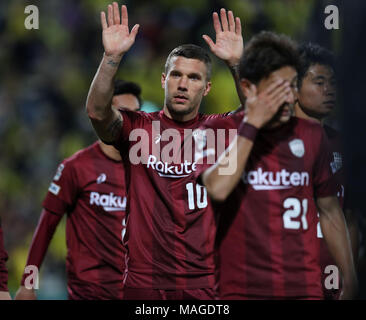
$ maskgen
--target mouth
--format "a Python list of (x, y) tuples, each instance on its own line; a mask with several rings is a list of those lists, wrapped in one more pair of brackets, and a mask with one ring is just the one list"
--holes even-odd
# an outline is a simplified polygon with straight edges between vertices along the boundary
[(336, 104), (335, 100), (330, 100), (326, 101), (322, 104), (328, 107), (329, 108), (334, 108), (335, 106), (335, 102)]
[(175, 95), (173, 98), (176, 103), (181, 104), (182, 104), (189, 100), (187, 96), (183, 95)]

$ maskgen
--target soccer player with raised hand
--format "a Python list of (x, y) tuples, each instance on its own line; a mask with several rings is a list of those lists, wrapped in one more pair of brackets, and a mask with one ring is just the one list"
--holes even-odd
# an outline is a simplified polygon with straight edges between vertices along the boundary
[[(162, 111), (148, 114), (140, 112), (113, 111), (110, 105), (112, 92), (111, 85), (122, 57), (133, 44), (138, 28), (136, 24), (129, 33), (127, 8), (122, 6), (120, 19), (118, 5), (114, 3), (108, 7), (108, 16), (102, 13), (104, 55), (90, 88), (86, 105), (88, 115), (97, 134), (104, 142), (112, 144), (126, 157), (126, 171), (128, 192), (127, 223), (125, 240), (128, 254), (124, 293), (124, 299), (211, 299), (215, 298), (214, 281), (214, 243), (216, 227), (216, 221), (204, 188), (195, 182), (194, 173), (196, 166), (192, 159), (192, 153), (188, 156), (174, 154), (170, 159), (167, 151), (172, 146), (185, 149), (185, 132), (199, 127), (208, 119), (225, 117), (226, 115), (205, 115), (198, 112), (202, 100), (211, 90), (211, 59), (205, 50), (198, 46), (191, 44), (182, 45), (172, 50), (167, 59), (161, 78), (161, 84), (165, 94)], [(232, 13), (222, 9), (220, 13), (222, 20), (221, 32), (218, 27), (218, 16), (214, 15), (216, 34), (216, 44), (206, 38), (215, 54), (226, 61), (228, 67), (237, 65), (243, 50), (240, 21), (233, 19)]]

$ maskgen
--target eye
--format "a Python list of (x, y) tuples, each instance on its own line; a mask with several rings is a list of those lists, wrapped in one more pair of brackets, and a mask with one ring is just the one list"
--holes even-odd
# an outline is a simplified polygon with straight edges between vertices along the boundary
[(200, 80), (201, 79), (200, 76), (196, 75), (191, 75), (188, 77), (192, 80)]

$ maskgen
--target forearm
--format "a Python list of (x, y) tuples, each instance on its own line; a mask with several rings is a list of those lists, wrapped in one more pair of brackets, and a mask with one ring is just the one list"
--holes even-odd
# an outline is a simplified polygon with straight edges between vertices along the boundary
[(0, 291), (0, 300), (11, 300), (11, 297), (8, 291)]
[(329, 250), (347, 283), (353, 283), (356, 278), (356, 274), (353, 259), (350, 239), (343, 213), (339, 206), (328, 210), (321, 209), (319, 210), (321, 227), (323, 234)]
[(113, 111), (112, 110), (111, 102), (113, 97), (114, 87), (114, 80), (118, 70), (118, 67), (123, 56), (111, 56), (113, 55), (107, 56), (105, 53), (94, 78), (91, 85), (88, 95), (86, 105), (87, 112), (90, 119), (93, 120), (102, 121), (109, 117)]
[[(49, 245), (52, 238), (54, 234), (56, 228), (62, 217), (61, 215), (57, 215), (45, 209), (42, 211), (40, 219), (37, 228), (33, 237), (28, 256), (26, 266), (33, 265), (39, 269), (43, 261)], [(24, 273), (21, 281), (21, 285), (24, 285), (25, 278), (27, 277), (27, 273)]]
[(355, 215), (352, 211), (353, 210), (346, 209), (344, 213), (345, 214), (345, 218), (349, 233), (352, 249), (353, 257), (355, 265), (357, 265), (358, 260), (359, 242), (359, 229), (357, 219)]
[(236, 89), (241, 105), (242, 106), (246, 105), (245, 104), (246, 99), (244, 94), (240, 83), (239, 70), (239, 62), (237, 62), (237, 64), (230, 65), (230, 63), (227, 63), (227, 65), (233, 77)]
[(202, 181), (205, 186), (210, 197), (217, 201), (224, 201), (233, 190), (238, 183), (244, 171), (248, 158), (253, 146), (253, 142), (247, 138), (237, 135), (232, 142), (223, 155), (220, 156), (215, 165), (214, 165), (205, 171), (202, 176)]

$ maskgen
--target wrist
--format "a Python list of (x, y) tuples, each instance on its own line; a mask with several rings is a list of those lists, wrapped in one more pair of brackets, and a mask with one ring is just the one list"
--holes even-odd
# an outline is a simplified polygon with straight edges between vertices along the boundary
[(238, 129), (238, 135), (245, 137), (245, 138), (254, 142), (259, 130), (257, 127), (252, 124), (245, 121), (242, 121)]
[(233, 72), (238, 72), (240, 63), (240, 60), (238, 60), (234, 59), (236, 60), (226, 61), (226, 63), (229, 69)]
[(114, 67), (118, 67), (123, 57), (123, 54), (119, 55), (108, 54), (104, 52), (103, 59), (107, 65)]

